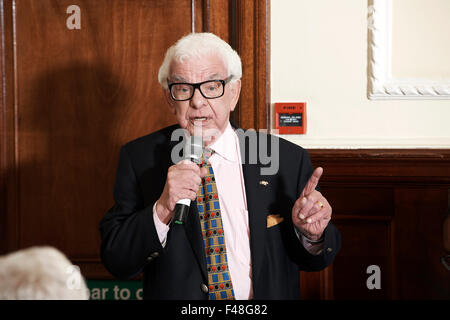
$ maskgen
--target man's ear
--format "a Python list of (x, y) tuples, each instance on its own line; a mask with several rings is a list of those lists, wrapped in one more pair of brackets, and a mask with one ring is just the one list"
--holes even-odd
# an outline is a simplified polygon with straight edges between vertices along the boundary
[(234, 111), (234, 110), (236, 106), (240, 95), (241, 85), (241, 81), (240, 79), (233, 82), (230, 87), (231, 87), (232, 98), (231, 105), (231, 110), (229, 111)]
[(171, 98), (170, 93), (168, 89), (163, 89), (164, 93), (164, 95), (171, 111), (174, 114), (176, 114), (176, 111), (174, 103), (175, 101)]

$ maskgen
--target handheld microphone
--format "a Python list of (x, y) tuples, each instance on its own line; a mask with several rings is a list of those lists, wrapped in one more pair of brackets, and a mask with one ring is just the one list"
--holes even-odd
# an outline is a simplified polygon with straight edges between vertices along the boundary
[[(201, 159), (203, 151), (203, 141), (202, 137), (196, 136), (190, 136), (187, 140), (184, 149), (184, 158), (190, 160), (198, 165)], [(189, 199), (181, 199), (176, 203), (175, 208), (173, 222), (177, 224), (185, 224), (188, 213), (190, 208), (191, 200)]]

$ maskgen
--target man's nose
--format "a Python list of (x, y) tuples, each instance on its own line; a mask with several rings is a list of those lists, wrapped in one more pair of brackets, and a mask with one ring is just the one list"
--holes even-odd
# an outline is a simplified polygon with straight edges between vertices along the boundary
[(206, 97), (205, 99), (201, 93), (199, 88), (195, 88), (193, 96), (190, 103), (192, 108), (193, 107), (196, 108), (200, 108), (207, 104)]

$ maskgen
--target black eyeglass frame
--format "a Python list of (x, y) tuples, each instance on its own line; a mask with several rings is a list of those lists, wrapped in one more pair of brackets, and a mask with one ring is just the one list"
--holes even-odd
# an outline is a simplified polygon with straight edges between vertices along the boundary
[[(219, 98), (223, 96), (225, 92), (225, 85), (229, 82), (230, 82), (234, 75), (230, 75), (229, 77), (223, 80), (209, 80), (198, 83), (189, 83), (181, 82), (169, 83), (169, 79), (167, 79), (168, 84), (168, 88), (172, 99), (175, 101), (186, 101), (192, 99), (193, 95), (195, 94), (195, 90), (198, 89), (202, 96), (206, 99), (215, 99)], [(209, 82), (219, 82), (222, 84), (223, 90), (222, 94), (216, 97), (206, 97), (202, 91), (200, 87), (202, 85)], [(189, 85), (193, 87), (193, 89), (192, 93), (190, 97), (186, 99), (177, 99), (173, 96), (171, 88), (175, 85)]]

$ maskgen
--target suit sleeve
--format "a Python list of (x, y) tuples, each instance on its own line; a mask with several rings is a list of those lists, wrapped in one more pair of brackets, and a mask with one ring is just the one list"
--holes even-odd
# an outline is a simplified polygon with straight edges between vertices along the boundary
[[(332, 264), (335, 257), (341, 246), (341, 237), (339, 232), (335, 226), (330, 221), (324, 231), (324, 236), (323, 249), (321, 253), (317, 255), (310, 254), (298, 240), (298, 242), (296, 259), (300, 269), (306, 271), (320, 271)], [(313, 172), (313, 167), (309, 155), (306, 150), (303, 150), (302, 159), (299, 170), (297, 197), (299, 197), (302, 191)], [(319, 185), (316, 190), (320, 191)]]
[(114, 196), (115, 204), (106, 214), (101, 221), (99, 226), (101, 237), (101, 257), (104, 264), (108, 271), (116, 277), (125, 279), (134, 277), (141, 273), (146, 264), (161, 252), (163, 249), (159, 240), (155, 226), (153, 216), (153, 203), (147, 207), (143, 207), (143, 202), (142, 195), (137, 182), (137, 178), (125, 146), (121, 148), (114, 189)]

